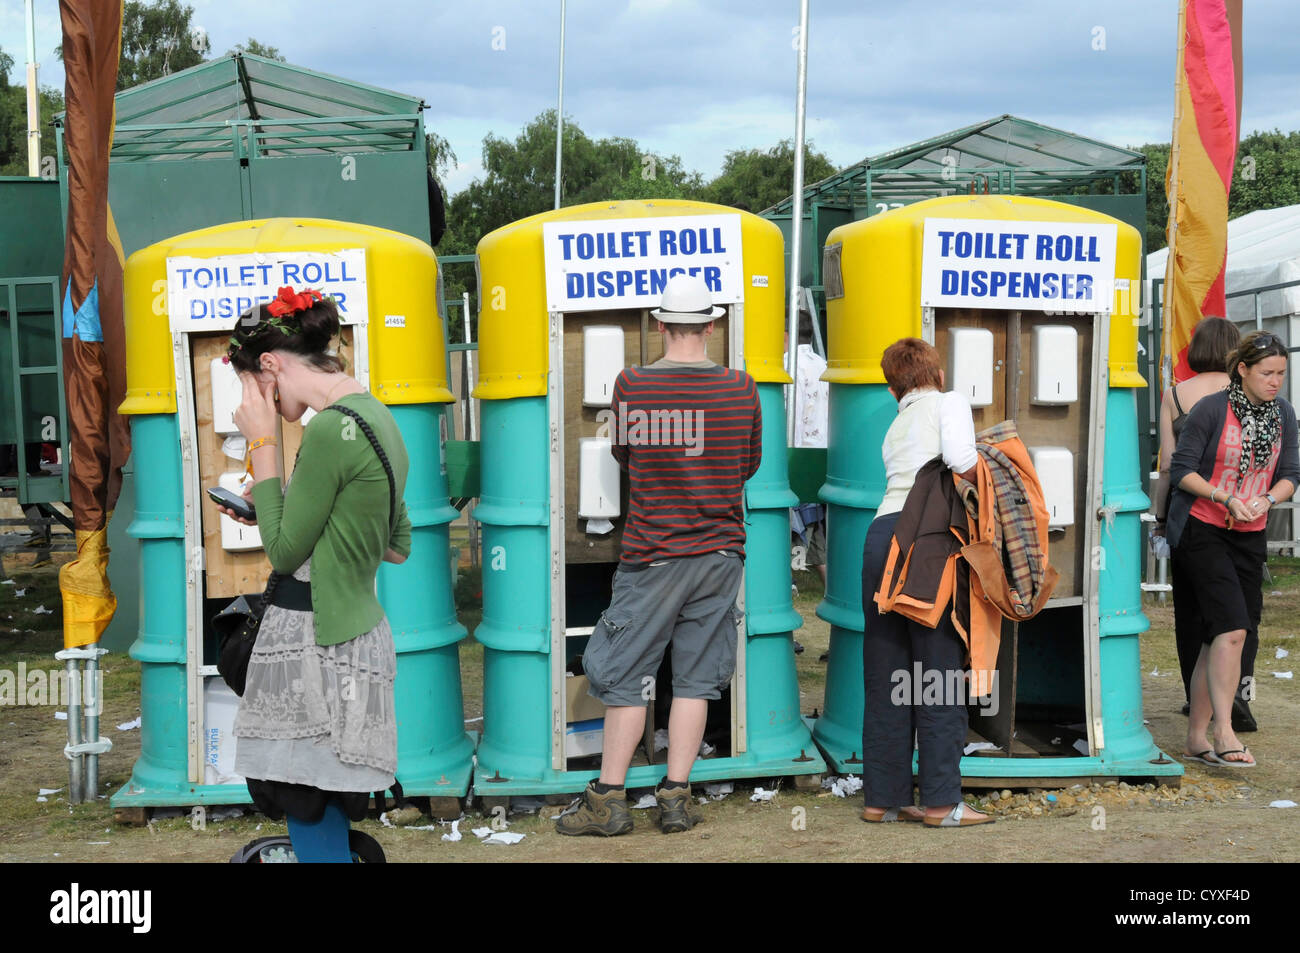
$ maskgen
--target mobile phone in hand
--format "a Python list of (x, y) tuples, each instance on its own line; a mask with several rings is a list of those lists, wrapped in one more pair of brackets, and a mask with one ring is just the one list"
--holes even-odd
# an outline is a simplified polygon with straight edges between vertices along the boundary
[(210, 498), (219, 505), (235, 512), (240, 518), (251, 521), (256, 519), (255, 509), (251, 502), (227, 489), (220, 487), (210, 487), (206, 489)]

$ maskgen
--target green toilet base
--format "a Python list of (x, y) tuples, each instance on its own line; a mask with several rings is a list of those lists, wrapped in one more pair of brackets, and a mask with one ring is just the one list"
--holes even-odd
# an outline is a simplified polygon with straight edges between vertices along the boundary
[[(1117, 778), (1132, 777), (1181, 777), (1184, 773), (1183, 765), (1153, 746), (1148, 753), (1148, 757), (1111, 760), (1104, 757), (1024, 758), (1003, 758), (968, 756), (961, 759), (960, 770), (963, 781), (979, 779), (1035, 780), (1034, 786), (1043, 786), (1043, 780), (1080, 781), (1095, 777)], [(861, 751), (833, 751), (822, 746), (822, 752), (836, 773), (862, 775)], [(915, 752), (913, 758), (913, 773), (917, 772)]]
[[(245, 784), (200, 784), (185, 782), (162, 784), (141, 783), (134, 775), (129, 782), (112, 795), (109, 801), (111, 808), (154, 807), (184, 807), (198, 804), (213, 805), (244, 805), (252, 802)], [(451, 765), (430, 768), (430, 773), (415, 777), (408, 777), (400, 770), (397, 779), (402, 785), (404, 795), (408, 797), (464, 797), (469, 791), (473, 768), (472, 753), (477, 744), (477, 733), (467, 732), (465, 737), (468, 754)]]
[[(689, 778), (692, 783), (825, 773), (827, 764), (815, 749), (810, 747), (801, 760), (762, 760), (744, 755), (733, 757), (697, 760)], [(476, 797), (517, 796), (577, 793), (600, 775), (598, 770), (574, 771), (548, 771), (540, 778), (514, 778), (495, 780), (481, 768), (475, 772), (473, 790)], [(663, 778), (667, 769), (665, 764), (635, 766), (629, 769), (625, 784), (627, 788), (655, 787)]]

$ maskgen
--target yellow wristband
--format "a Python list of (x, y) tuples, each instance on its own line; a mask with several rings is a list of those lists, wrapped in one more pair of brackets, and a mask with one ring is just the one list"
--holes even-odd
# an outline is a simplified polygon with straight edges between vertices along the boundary
[(275, 437), (269, 436), (255, 439), (248, 444), (248, 452), (250, 453), (264, 446), (277, 446), (277, 441)]

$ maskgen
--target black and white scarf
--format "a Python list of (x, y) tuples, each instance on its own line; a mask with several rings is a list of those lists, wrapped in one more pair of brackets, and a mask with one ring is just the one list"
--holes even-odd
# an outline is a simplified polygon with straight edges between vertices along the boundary
[(1258, 405), (1251, 403), (1245, 393), (1240, 381), (1235, 381), (1228, 388), (1228, 398), (1231, 408), (1241, 425), (1242, 474), (1255, 469), (1257, 455), (1261, 458), (1260, 465), (1266, 465), (1274, 445), (1279, 439), (1281, 427), (1279, 406), (1276, 399)]

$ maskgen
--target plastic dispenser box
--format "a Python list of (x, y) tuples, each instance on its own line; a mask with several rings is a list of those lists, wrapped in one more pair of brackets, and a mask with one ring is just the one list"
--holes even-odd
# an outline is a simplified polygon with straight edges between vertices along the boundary
[(1038, 325), (1032, 331), (1032, 352), (1031, 403), (1038, 405), (1064, 405), (1078, 401), (1078, 333), (1074, 327), (1062, 325)]
[(1064, 447), (1029, 447), (1032, 464), (1039, 477), (1049, 515), (1049, 526), (1054, 528), (1074, 525), (1074, 491), (1075, 479), (1073, 453)]
[(993, 402), (993, 365), (994, 337), (990, 330), (983, 328), (950, 328), (948, 384), (951, 390), (960, 393), (967, 398), (973, 408), (991, 406)]

